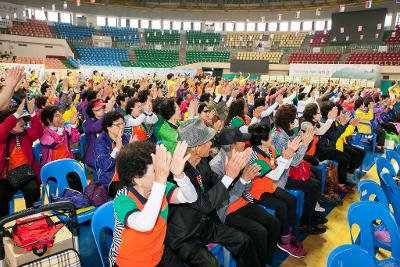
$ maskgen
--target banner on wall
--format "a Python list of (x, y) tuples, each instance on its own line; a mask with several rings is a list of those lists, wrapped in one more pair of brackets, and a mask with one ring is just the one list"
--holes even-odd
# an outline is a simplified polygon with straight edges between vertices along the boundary
[(358, 79), (362, 79), (370, 81), (375, 81), (380, 80), (380, 65), (362, 64), (290, 64), (289, 71), (289, 76), (296, 77), (326, 77), (334, 79), (337, 78)]
[(333, 80), (336, 83), (343, 86), (356, 86), (354, 85), (365, 87), (376, 87), (375, 81), (364, 79), (354, 79), (342, 78), (320, 77), (310, 77), (288, 76), (279, 76), (261, 75), (261, 81), (266, 82), (264, 81), (281, 82), (300, 83), (304, 84), (321, 85), (326, 84), (329, 80)]
[(94, 69), (104, 74), (104, 76), (112, 77), (116, 79), (138, 79), (147, 76), (153, 77), (155, 76), (165, 80), (167, 74), (172, 73), (175, 75), (180, 74), (187, 76), (195, 76), (197, 71), (196, 69), (164, 68), (145, 68), (123, 67), (112, 67), (90, 66), (81, 66), (79, 70), (83, 76), (87, 78), (92, 77)]
[[(23, 19), (24, 6), (0, 1), (0, 14), (2, 17), (3, 18), (7, 16), (8, 15), (10, 19), (20, 19), (19, 20)], [(16, 17), (14, 18), (14, 14), (16, 14)]]
[(45, 65), (43, 64), (27, 64), (7, 63), (0, 63), (0, 73), (4, 73), (4, 70), (7, 69), (20, 66), (24, 67), (28, 77), (29, 77), (32, 70), (35, 70), (36, 74), (39, 78), (40, 81), (44, 81), (45, 77)]

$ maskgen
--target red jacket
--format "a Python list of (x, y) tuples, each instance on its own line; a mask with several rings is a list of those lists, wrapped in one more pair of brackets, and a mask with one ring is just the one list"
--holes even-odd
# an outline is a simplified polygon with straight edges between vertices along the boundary
[[(33, 142), (37, 140), (43, 133), (43, 126), (39, 118), (35, 115), (31, 119), (31, 127), (23, 132), (20, 136), (20, 141), (22, 150), (27, 160), (32, 163), (32, 167), (39, 180), (39, 167), (37, 163), (34, 159), (32, 148)], [(6, 159), (5, 160), (6, 145), (6, 141), (8, 136), (18, 121), (18, 119), (13, 115), (8, 116), (4, 122), (0, 124), (0, 169), (2, 174), (5, 167)], [(16, 144), (16, 140), (14, 134), (10, 140), (9, 153), (11, 152)]]

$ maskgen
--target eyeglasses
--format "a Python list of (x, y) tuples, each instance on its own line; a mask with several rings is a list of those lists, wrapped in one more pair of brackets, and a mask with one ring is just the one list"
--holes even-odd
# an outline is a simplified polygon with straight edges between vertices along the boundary
[(125, 123), (113, 123), (113, 126), (116, 126), (120, 128), (125, 126)]

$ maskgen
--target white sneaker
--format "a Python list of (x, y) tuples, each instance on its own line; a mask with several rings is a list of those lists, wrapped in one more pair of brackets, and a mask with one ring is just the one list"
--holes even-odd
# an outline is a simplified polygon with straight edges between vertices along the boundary
[(320, 212), (325, 212), (325, 209), (324, 208), (320, 206), (319, 202), (317, 202), (315, 207), (315, 211)]

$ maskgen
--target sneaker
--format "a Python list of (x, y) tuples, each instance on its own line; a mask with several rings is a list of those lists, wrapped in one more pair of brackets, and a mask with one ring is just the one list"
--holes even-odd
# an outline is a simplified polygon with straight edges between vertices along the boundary
[(389, 232), (386, 230), (382, 230), (380, 231), (375, 231), (374, 234), (377, 240), (384, 243), (391, 243), (391, 238)]
[(304, 250), (300, 250), (294, 246), (289, 243), (287, 244), (283, 244), (279, 242), (277, 243), (277, 247), (283, 251), (287, 252), (290, 255), (296, 258), (303, 258), (305, 255)]
[(320, 212), (325, 212), (325, 209), (324, 208), (320, 206), (319, 202), (317, 202), (315, 207), (315, 211)]
[(326, 232), (326, 228), (321, 227), (314, 225), (304, 225), (300, 227), (301, 231), (305, 232), (312, 235), (319, 235)]
[(297, 238), (293, 232), (291, 232), (290, 235), (291, 236), (290, 243), (294, 246), (299, 249), (304, 250), (302, 242), (298, 239)]
[(315, 214), (312, 218), (312, 222), (316, 224), (316, 225), (325, 224), (328, 222), (328, 219), (324, 217), (316, 215)]

